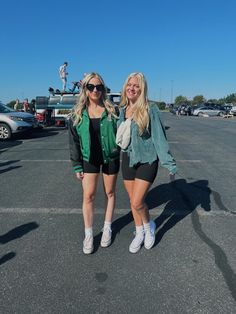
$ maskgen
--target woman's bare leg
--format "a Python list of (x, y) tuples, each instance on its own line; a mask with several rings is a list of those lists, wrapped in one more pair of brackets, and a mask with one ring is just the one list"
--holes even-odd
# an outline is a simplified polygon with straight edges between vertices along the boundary
[(84, 173), (84, 177), (82, 181), (83, 193), (83, 202), (82, 207), (84, 222), (85, 228), (90, 228), (93, 226), (94, 208), (95, 195), (96, 195), (99, 173)]
[(117, 178), (117, 174), (111, 175), (103, 174), (104, 189), (107, 200), (106, 212), (105, 213), (105, 221), (107, 222), (111, 222), (113, 217), (114, 209), (115, 208), (116, 196), (115, 190)]

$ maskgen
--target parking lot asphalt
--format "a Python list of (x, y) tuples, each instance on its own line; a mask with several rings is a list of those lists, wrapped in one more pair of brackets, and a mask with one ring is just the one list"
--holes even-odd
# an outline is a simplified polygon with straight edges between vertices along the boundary
[(1, 297), (0, 302), (1, 313), (235, 313), (236, 303), (236, 249), (235, 245), (236, 233), (235, 223), (236, 219), (235, 177), (236, 173), (235, 158), (236, 148), (234, 144), (236, 129), (236, 119), (181, 117), (163, 113), (171, 150), (177, 161), (179, 170), (174, 183), (169, 182), (168, 174), (165, 169), (160, 168), (156, 179), (147, 197), (150, 214), (157, 224), (156, 242), (154, 248), (148, 251), (143, 248), (136, 254), (129, 254), (128, 247), (133, 235), (133, 222), (129, 210), (129, 204), (120, 174), (117, 185), (117, 204), (113, 225), (113, 243), (108, 249), (101, 248), (99, 244), (104, 211), (103, 187), (100, 183), (96, 203), (96, 210), (94, 226), (95, 238), (95, 252), (89, 256), (82, 254), (83, 225), (81, 207), (82, 192), (80, 184), (73, 175), (69, 159), (67, 129), (48, 128), (28, 136), (20, 137), (10, 142), (0, 142), (0, 171), (1, 179), (0, 202), (0, 219), (1, 223), (0, 240), (1, 249), (0, 260), (1, 281), (0, 286)]

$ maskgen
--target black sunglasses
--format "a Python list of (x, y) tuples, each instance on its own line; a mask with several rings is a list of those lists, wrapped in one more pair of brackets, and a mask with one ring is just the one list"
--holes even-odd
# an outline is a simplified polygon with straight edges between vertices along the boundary
[(96, 90), (100, 92), (104, 91), (104, 85), (102, 84), (95, 85), (93, 84), (87, 84), (86, 87), (91, 93), (94, 89), (96, 86)]

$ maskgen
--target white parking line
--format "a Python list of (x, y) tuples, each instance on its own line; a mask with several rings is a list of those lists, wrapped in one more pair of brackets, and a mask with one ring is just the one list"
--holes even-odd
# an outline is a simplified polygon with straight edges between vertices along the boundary
[(70, 162), (70, 160), (69, 159), (65, 160), (54, 160), (56, 159), (50, 160), (40, 160), (32, 159), (34, 160), (30, 159), (32, 160), (28, 159), (22, 159), (20, 160), (0, 160), (0, 162), (10, 162), (8, 161), (15, 162), (13, 161), (18, 162)]
[(200, 160), (177, 160), (177, 162), (184, 162), (195, 163), (199, 163), (202, 161)]
[[(13, 160), (0, 160), (0, 162), (11, 162), (9, 161), (14, 162), (14, 161), (17, 162), (72, 162), (68, 159), (64, 160), (60, 159), (61, 160), (54, 160), (56, 159), (51, 160), (45, 159), (46, 160), (30, 159), (25, 159), (17, 160), (11, 159)], [(200, 160), (175, 160), (178, 162), (200, 163), (202, 161)]]
[[(0, 206), (0, 215), (1, 213), (18, 214), (56, 214), (54, 215), (61, 214), (77, 214), (82, 215), (82, 209), (80, 208), (13, 208), (1, 208)], [(236, 217), (236, 212), (233, 211), (215, 210), (206, 211), (199, 207), (196, 210), (200, 216), (231, 216)], [(190, 212), (182, 209), (180, 210), (176, 209), (173, 213), (172, 209), (169, 213), (171, 215), (190, 215), (190, 214), (195, 211)], [(161, 208), (157, 208), (150, 210), (150, 215), (154, 217), (158, 216), (159, 215), (163, 212), (163, 208), (159, 207)], [(128, 214), (130, 210), (126, 208), (124, 209), (118, 209), (118, 207), (115, 211), (115, 214), (122, 215)], [(95, 214), (100, 215), (104, 215), (104, 208), (96, 208), (95, 213)], [(165, 214), (169, 214), (166, 211)]]

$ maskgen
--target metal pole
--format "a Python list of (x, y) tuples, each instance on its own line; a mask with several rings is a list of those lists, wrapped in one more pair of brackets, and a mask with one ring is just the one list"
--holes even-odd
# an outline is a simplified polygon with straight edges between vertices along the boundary
[(171, 104), (173, 104), (173, 80), (171, 80)]

